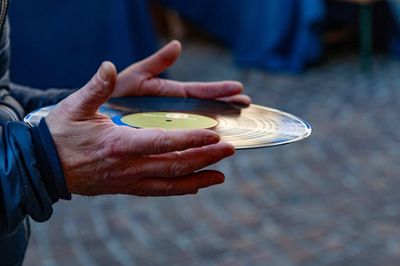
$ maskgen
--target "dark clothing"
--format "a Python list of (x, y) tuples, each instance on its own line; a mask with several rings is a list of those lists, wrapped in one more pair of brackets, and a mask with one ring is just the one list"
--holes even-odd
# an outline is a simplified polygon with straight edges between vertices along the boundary
[[(40, 91), (11, 84), (9, 80), (9, 33), (8, 24), (7, 22), (1, 30), (0, 43), (0, 265), (21, 265), (26, 248), (28, 239), (28, 216), (34, 220), (40, 222), (46, 221), (52, 215), (52, 204), (61, 199), (69, 199), (70, 195), (67, 191), (61, 165), (51, 136), (44, 119), (37, 127), (30, 128), (21, 121), (25, 114), (37, 108), (56, 103), (69, 94), (70, 90), (54, 90)], [(4, 13), (8, 1), (0, 0), (0, 16)]]

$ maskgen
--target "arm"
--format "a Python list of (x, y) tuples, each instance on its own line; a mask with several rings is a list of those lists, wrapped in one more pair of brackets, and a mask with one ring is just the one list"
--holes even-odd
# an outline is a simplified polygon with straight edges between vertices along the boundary
[(45, 123), (41, 123), (38, 127), (30, 128), (21, 122), (7, 121), (2, 121), (0, 124), (0, 237), (12, 234), (28, 214), (33, 219), (40, 222), (48, 220), (52, 213), (52, 204), (62, 198), (69, 199), (70, 197), (66, 190), (61, 166), (53, 143)]

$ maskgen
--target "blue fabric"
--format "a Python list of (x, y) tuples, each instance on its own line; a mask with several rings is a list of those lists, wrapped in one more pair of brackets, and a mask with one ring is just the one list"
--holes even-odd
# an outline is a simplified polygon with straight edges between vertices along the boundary
[[(49, 0), (34, 1), (28, 0), (13, 1), (11, 7), (12, 41), (13, 58), (11, 65), (11, 77), (14, 82), (45, 88), (50, 87), (79, 87), (88, 80), (96, 70), (101, 61), (108, 59), (116, 63), (119, 70), (133, 62), (143, 58), (155, 51), (157, 47), (157, 41), (151, 21), (146, 0), (84, 0), (55, 1)], [(236, 62), (241, 66), (254, 67), (275, 71), (300, 72), (308, 65), (316, 63), (320, 58), (323, 51), (320, 36), (326, 11), (325, 0), (251, 0), (247, 1), (235, 0), (193, 0), (189, 1), (175, 0), (155, 0), (175, 9), (181, 14), (224, 42), (233, 49)], [(387, 47), (396, 54), (400, 54), (400, 30), (398, 25), (394, 31), (385, 30)], [(393, 12), (398, 15), (398, 4), (392, 4)], [(393, 23), (389, 28), (393, 30)]]
[(27, 217), (24, 222), (19, 225), (17, 229), (13, 234), (3, 238), (0, 238), (0, 266), (17, 266), (22, 265), (27, 247), (30, 234), (29, 220)]
[[(11, 77), (14, 82), (40, 87), (78, 87), (88, 80), (103, 59), (114, 61), (120, 69), (148, 55), (156, 49), (156, 38), (151, 24), (146, 0), (123, 0), (119, 1), (99, 0), (73, 0), (60, 2), (49, 0), (36, 1), (21, 0), (13, 2), (10, 12), (12, 31), (12, 50), (19, 52), (14, 54), (11, 66)], [(270, 70), (280, 70), (296, 72), (303, 70), (307, 65), (314, 63), (321, 57), (322, 49), (319, 37), (321, 23), (324, 17), (324, 0), (292, 0), (270, 1), (250, 0), (245, 2), (238, 0), (222, 0), (218, 1), (202, 0), (183, 1), (179, 0), (158, 0), (176, 9), (186, 17), (195, 22), (233, 48), (236, 62), (243, 66), (254, 66)]]
[(105, 60), (113, 61), (120, 70), (133, 62), (148, 56), (157, 49), (157, 41), (150, 18), (146, 0), (71, 0), (65, 1), (43, 0), (39, 1), (25, 0), (18, 0), (11, 3), (9, 16), (11, 25), (11, 47), (12, 51), (11, 74), (11, 80), (17, 83), (39, 88), (58, 87), (79, 87), (85, 84), (96, 71), (100, 63)]
[(395, 0), (388, 0), (389, 5), (393, 13), (394, 17), (398, 24), (400, 24), (400, 2), (399, 2)]
[(27, 125), (21, 122), (13, 122), (1, 121), (0, 124), (0, 223), (0, 238), (15, 232), (19, 225), (28, 215), (36, 221), (41, 222), (48, 220), (52, 214), (52, 202), (49, 196), (38, 164), (40, 160), (44, 160), (44, 158), (37, 158), (30, 130)]
[(202, 0), (183, 1), (179, 0), (158, 0), (164, 4), (175, 9), (189, 19), (196, 23), (215, 36), (233, 48), (236, 62), (243, 66), (254, 66), (270, 70), (280, 70), (292, 72), (302, 71), (307, 65), (315, 63), (320, 57), (322, 53), (322, 45), (320, 39), (321, 27), (325, 14), (325, 5), (323, 0), (283, 0), (277, 1), (251, 0), (247, 1), (235, 0), (222, 0), (218, 1)]
[(390, 50), (392, 53), (396, 58), (400, 58), (400, 4), (399, 2), (394, 0), (390, 0), (389, 2), (388, 0), (388, 7), (390, 10), (391, 15), (392, 13), (392, 17), (388, 16), (382, 16), (387, 20), (389, 19), (388, 25), (384, 25), (386, 26), (386, 31), (389, 31), (390, 37), (387, 45)]
[(54, 143), (50, 132), (47, 126), (45, 119), (42, 119), (37, 127), (31, 128), (31, 131), (36, 153), (39, 167), (41, 173), (48, 193), (53, 203), (57, 202), (59, 199), (70, 200), (72, 195), (68, 192), (64, 175), (61, 163)]

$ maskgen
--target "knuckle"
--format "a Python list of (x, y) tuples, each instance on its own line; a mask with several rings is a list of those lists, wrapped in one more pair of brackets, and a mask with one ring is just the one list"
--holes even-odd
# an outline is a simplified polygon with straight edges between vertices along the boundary
[(121, 179), (128, 180), (125, 185), (130, 188), (137, 188), (138, 186), (138, 179), (142, 178), (142, 167), (138, 164), (129, 164), (123, 165), (119, 165), (120, 170), (116, 170), (116, 175), (118, 180)]
[(173, 184), (170, 183), (166, 185), (164, 189), (164, 192), (168, 195), (174, 194), (176, 191), (176, 186)]
[(165, 92), (164, 84), (165, 84), (163, 80), (161, 79), (152, 79), (152, 80), (154, 83), (153, 88), (155, 92), (155, 95), (160, 95), (164, 90)]
[(134, 165), (130, 165), (128, 169), (126, 171), (126, 176), (127, 176), (132, 179), (141, 178), (143, 175), (143, 168), (141, 164), (136, 164)]
[(183, 164), (180, 162), (176, 162), (171, 165), (171, 175), (174, 176), (182, 176), (186, 174), (187, 172), (187, 165)]
[(157, 150), (163, 152), (163, 151), (167, 151), (171, 150), (174, 146), (174, 140), (170, 137), (165, 134), (165, 130), (164, 132), (163, 130), (155, 143), (156, 149)]
[(200, 141), (202, 143), (206, 143), (207, 141), (207, 139), (206, 138), (202, 139), (198, 138), (200, 137), (192, 136), (189, 136), (185, 137), (185, 145), (188, 147), (195, 147), (199, 146)]

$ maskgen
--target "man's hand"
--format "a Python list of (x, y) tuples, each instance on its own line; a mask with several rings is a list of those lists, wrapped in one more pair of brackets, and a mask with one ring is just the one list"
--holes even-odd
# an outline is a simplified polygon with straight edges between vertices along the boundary
[(210, 130), (168, 131), (157, 129), (137, 129), (113, 124), (111, 120), (98, 112), (98, 108), (112, 95), (117, 96), (130, 95), (191, 96), (203, 98), (228, 97), (232, 100), (241, 90), (241, 84), (231, 82), (210, 84), (186, 84), (158, 79), (154, 77), (172, 62), (176, 56), (168, 56), (168, 50), (174, 51), (181, 48), (178, 43), (174, 42), (154, 56), (128, 68), (117, 77), (115, 67), (109, 62), (104, 63), (89, 83), (57, 105), (45, 118), (57, 148), (64, 172), (68, 189), (71, 193), (87, 195), (110, 194), (128, 194), (148, 196), (178, 195), (196, 193), (199, 189), (224, 182), (224, 176), (221, 172), (209, 170), (195, 172), (209, 165), (213, 164), (234, 153), (234, 147), (226, 143), (219, 143), (219, 136)]
[(116, 87), (112, 97), (131, 96), (155, 96), (178, 97), (188, 97), (204, 99), (213, 99), (246, 105), (250, 105), (251, 101), (247, 95), (240, 94), (243, 90), (243, 84), (234, 81), (212, 82), (180, 82), (158, 78), (157, 76), (173, 64), (179, 58), (181, 51), (181, 44), (177, 41), (172, 41), (156, 53), (148, 58), (130, 66), (124, 70), (118, 75)]

